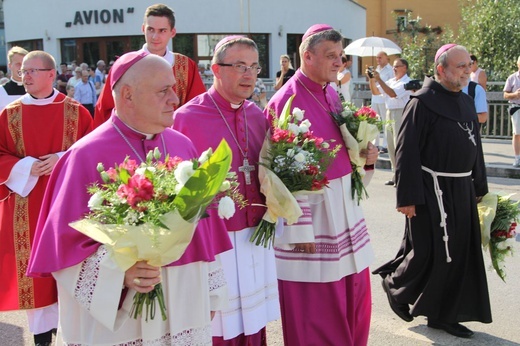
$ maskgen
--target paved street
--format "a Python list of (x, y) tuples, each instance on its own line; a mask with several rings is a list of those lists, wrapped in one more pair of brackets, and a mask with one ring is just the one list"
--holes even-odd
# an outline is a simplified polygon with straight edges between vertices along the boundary
[[(391, 311), (386, 297), (381, 287), (379, 276), (372, 276), (373, 305), (371, 329), (369, 341), (370, 346), (388, 345), (409, 346), (443, 345), (500, 346), (520, 345), (520, 333), (518, 313), (520, 297), (520, 256), (507, 258), (507, 283), (502, 282), (496, 274), (490, 270), (487, 273), (493, 317), (494, 322), (490, 324), (472, 323), (464, 324), (475, 332), (474, 338), (468, 340), (454, 337), (442, 331), (428, 329), (425, 317), (419, 317), (410, 323), (404, 322)], [(378, 170), (368, 188), (370, 199), (364, 203), (364, 209), (372, 241), (375, 249), (376, 258), (373, 269), (393, 258), (399, 247), (404, 229), (404, 218), (395, 211), (395, 188), (382, 185), (392, 176), (389, 170)], [(508, 193), (517, 192), (516, 199), (520, 199), (520, 181), (516, 179), (496, 178), (490, 178), (489, 185), (491, 190)], [(279, 322), (274, 322), (269, 325), (268, 336), (269, 346), (282, 346), (283, 342), (278, 334), (280, 329)], [(515, 243), (517, 254), (520, 254), (520, 243)], [(489, 257), (487, 252), (484, 257), (489, 266)]]
[[(389, 345), (417, 346), (430, 345), (450, 345), (493, 346), (502, 345), (507, 346), (520, 345), (520, 320), (517, 315), (520, 304), (520, 243), (515, 243), (518, 256), (507, 259), (507, 283), (502, 282), (494, 272), (488, 271), (488, 278), (494, 322), (488, 325), (477, 323), (466, 323), (468, 327), (475, 331), (475, 336), (469, 340), (457, 338), (440, 331), (427, 328), (425, 318), (421, 317), (407, 324), (392, 313), (381, 287), (379, 277), (372, 276), (373, 302), (372, 322), (369, 342), (370, 346)], [(370, 199), (363, 204), (376, 255), (374, 268), (394, 257), (402, 238), (404, 219), (395, 210), (395, 189), (384, 185), (384, 181), (390, 179), (391, 171), (382, 169), (377, 171), (368, 189)], [(0, 346), (13, 346), (32, 345), (31, 337), (28, 331), (24, 313), (1, 313), (0, 318)], [(489, 178), (490, 186), (492, 191), (517, 192), (516, 200), (520, 198), (519, 179)], [(279, 320), (268, 325), (268, 346), (283, 346)], [(489, 256), (485, 253), (485, 259), (489, 265)]]

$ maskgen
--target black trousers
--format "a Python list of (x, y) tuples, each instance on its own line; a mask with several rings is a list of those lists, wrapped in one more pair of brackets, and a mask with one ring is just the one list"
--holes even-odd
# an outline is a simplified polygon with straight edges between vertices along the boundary
[(82, 104), (82, 106), (83, 106), (88, 110), (92, 117), (94, 117), (94, 106), (91, 102), (91, 104)]

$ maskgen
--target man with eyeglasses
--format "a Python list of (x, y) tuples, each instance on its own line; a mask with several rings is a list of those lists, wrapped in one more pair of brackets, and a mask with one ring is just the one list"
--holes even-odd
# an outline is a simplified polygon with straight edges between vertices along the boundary
[(385, 182), (385, 185), (395, 186), (395, 170), (396, 165), (395, 152), (396, 148), (395, 146), (398, 133), (401, 125), (401, 121), (403, 110), (411, 95), (411, 91), (405, 89), (405, 84), (409, 82), (411, 78), (407, 75), (408, 67), (408, 62), (402, 58), (397, 58), (393, 63), (394, 77), (385, 82), (382, 79), (380, 74), (376, 71), (370, 74), (366, 71), (370, 81), (370, 88), (373, 95), (383, 95), (387, 111), (386, 116), (386, 120), (390, 122), (385, 125), (385, 135), (388, 147), (388, 153), (390, 158), (392, 170), (394, 173), (394, 177), (390, 180)]
[(32, 51), (23, 58), (21, 67), (18, 71), (27, 93), (8, 105), (0, 114), (0, 253), (2, 257), (0, 264), (3, 286), (0, 292), (0, 311), (19, 310), (27, 310), (29, 326), (36, 345), (50, 345), (52, 340), (52, 329), (57, 327), (58, 316), (56, 302), (56, 284), (52, 278), (30, 278), (25, 276), (27, 265), (42, 201), (49, 177), (59, 159), (71, 145), (90, 131), (92, 127), (92, 119), (88, 111), (76, 101), (71, 99), (52, 87), (56, 76), (54, 57), (44, 51)]
[(253, 92), (257, 76), (261, 69), (258, 60), (258, 49), (255, 42), (248, 38), (240, 36), (230, 36), (221, 40), (215, 47), (211, 68), (214, 75), (213, 86), (205, 93), (194, 98), (175, 112), (173, 128), (183, 133), (191, 139), (200, 153), (210, 147), (215, 148), (222, 138), (226, 139), (233, 151), (232, 170), (236, 172), (239, 184), (239, 191), (249, 203), (246, 207), (236, 211), (235, 215), (225, 222), (234, 249), (221, 254), (221, 259), (229, 290), (229, 300), (227, 308), (217, 312), (213, 320), (213, 345), (249, 345), (258, 346), (266, 344), (265, 326), (270, 321), (278, 319), (280, 315), (276, 282), (276, 274), (273, 250), (255, 245), (248, 240), (265, 213), (265, 200), (260, 191), (258, 175), (258, 158), (268, 127), (268, 123), (260, 109), (252, 102), (247, 100)]
[[(351, 183), (352, 168), (346, 145), (342, 146), (325, 173), (329, 183), (322, 194), (310, 194), (307, 202), (300, 203), (304, 214), (294, 225), (284, 225), (283, 233), (275, 239), (275, 252), (284, 339), (284, 345), (290, 346), (311, 345), (366, 345), (370, 326), (371, 304), (370, 280), (368, 267), (375, 257), (361, 207), (352, 196)], [(305, 111), (304, 119), (310, 121), (314, 135), (336, 143), (344, 144), (340, 130), (330, 113), (341, 112), (342, 108), (338, 94), (330, 84), (336, 81), (338, 72), (342, 67), (343, 35), (327, 24), (315, 24), (304, 33), (299, 49), (301, 60), (301, 67), (271, 99), (264, 111), (266, 117), (272, 119), (271, 112), (279, 115), (290, 97), (296, 94), (291, 105)], [(377, 161), (378, 149), (369, 142), (369, 147), (361, 153), (366, 157), (367, 180), (374, 173), (373, 164)]]
[(461, 91), (470, 79), (470, 56), (464, 47), (454, 44), (446, 44), (437, 51), (434, 64), (435, 78), (425, 77), (422, 89), (413, 94), (404, 111), (402, 124), (397, 143), (397, 211), (405, 215), (407, 220), (402, 244), (395, 258), (373, 272), (382, 276), (382, 284), (392, 310), (403, 320), (410, 322), (417, 316), (426, 316), (428, 327), (442, 330), (457, 337), (470, 338), (474, 333), (459, 322), (473, 321), (488, 323), (492, 321), (485, 265), (483, 259), (477, 201), (488, 192), (487, 180), (477, 115), (473, 100)]
[[(175, 110), (194, 97), (206, 91), (206, 89), (198, 72), (198, 66), (193, 60), (184, 55), (178, 53), (174, 53), (168, 50), (168, 44), (176, 35), (174, 11), (169, 7), (163, 4), (154, 4), (146, 9), (142, 26), (142, 30), (146, 42), (142, 48), (143, 51), (163, 57), (172, 67), (172, 71), (177, 83), (174, 87), (175, 92), (179, 98), (179, 104), (175, 106)], [(109, 72), (106, 77), (105, 84), (100, 94), (95, 108), (94, 127), (97, 127), (108, 119), (114, 106), (114, 102), (110, 85), (110, 80), (111, 76)]]
[(11, 78), (9, 82), (0, 87), (0, 111), (4, 109), (5, 106), (19, 98), (20, 96), (25, 94), (25, 89), (23, 85), (22, 79), (19, 75), (19, 71), (21, 67), (23, 58), (28, 54), (28, 51), (21, 47), (15, 46), (8, 51), (7, 57), (8, 63), (8, 67), (11, 72)]

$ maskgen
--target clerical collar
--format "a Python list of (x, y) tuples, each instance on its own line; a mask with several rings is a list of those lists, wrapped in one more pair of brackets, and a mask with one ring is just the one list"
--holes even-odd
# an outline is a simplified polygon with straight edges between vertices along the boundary
[[(54, 92), (54, 88), (51, 93), (46, 97), (42, 98), (44, 99), (47, 99), (53, 96)], [(30, 94), (29, 94), (32, 98), (37, 100), (40, 99), (36, 97)]]
[[(55, 89), (53, 89), (53, 93), (49, 96), (45, 98), (39, 99), (37, 99), (33, 97), (28, 93), (24, 94), (20, 99), (21, 103), (27, 105), (35, 105), (40, 106), (47, 105), (53, 103), (60, 93), (60, 92)], [(63, 102), (64, 99), (59, 102)]]
[(228, 101), (218, 92), (214, 86), (213, 86), (209, 89), (208, 93), (210, 93), (212, 98), (217, 102), (222, 109), (225, 109), (230, 110), (228, 109), (236, 110), (245, 105), (243, 100), (240, 104), (235, 104)]
[[(161, 57), (167, 61), (171, 66), (174, 66), (175, 64), (175, 55), (170, 51), (166, 48), (166, 53), (162, 56)], [(148, 49), (147, 46), (147, 44), (145, 43), (142, 48), (145, 52), (152, 54)]]
[(11, 76), (11, 79), (10, 80), (15, 83), (19, 86), (23, 86), (23, 81), (18, 81), (14, 80)]
[(327, 82), (323, 85), (320, 84), (314, 81), (309, 77), (300, 69), (301, 74), (304, 76), (310, 81), (316, 84), (321, 86), (322, 89), (325, 89), (329, 84), (329, 82)]
[(144, 136), (145, 136), (146, 139), (149, 140), (153, 139), (155, 135), (153, 134), (148, 134), (137, 130), (131, 126), (127, 124), (124, 122), (119, 118), (120, 119), (122, 124), (123, 124), (128, 128), (134, 132), (135, 132)]

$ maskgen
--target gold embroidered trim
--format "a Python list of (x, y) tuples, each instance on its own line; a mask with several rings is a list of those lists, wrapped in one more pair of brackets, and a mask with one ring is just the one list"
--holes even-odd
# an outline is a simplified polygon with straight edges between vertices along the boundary
[(23, 138), (22, 123), (22, 103), (18, 100), (6, 108), (7, 111), (9, 131), (14, 142), (16, 150), (16, 155), (22, 158), (26, 156), (24, 142)]
[[(31, 242), (31, 236), (29, 220), (29, 211), (28, 198), (14, 194), (15, 199), (13, 220), (14, 242), (17, 269), (19, 309), (31, 309), (35, 308), (34, 290), (33, 279), (26, 276), (26, 272), (30, 256)], [(61, 151), (65, 151), (75, 142), (78, 135), (79, 121), (79, 103), (67, 97), (64, 102), (64, 131)], [(15, 143), (16, 153), (19, 157), (26, 157), (25, 149), (23, 140), (22, 105), (20, 101), (18, 101), (7, 108), (9, 130)]]
[(179, 99), (179, 107), (186, 102), (188, 85), (188, 77), (189, 61), (188, 57), (178, 53), (174, 53), (175, 58), (174, 73), (173, 71), (176, 81), (174, 88), (174, 90), (177, 95)]
[(30, 255), (30, 236), (28, 201), (27, 197), (22, 197), (17, 194), (14, 194), (15, 198), (14, 217), (13, 223), (14, 229), (14, 241), (18, 282), (19, 309), (30, 309), (35, 308), (33, 279), (26, 276), (26, 272)]
[(65, 151), (71, 147), (73, 143), (77, 140), (79, 125), (79, 103), (72, 99), (67, 97), (64, 102), (64, 130), (62, 146), (62, 151)]

